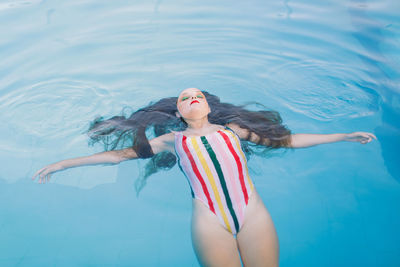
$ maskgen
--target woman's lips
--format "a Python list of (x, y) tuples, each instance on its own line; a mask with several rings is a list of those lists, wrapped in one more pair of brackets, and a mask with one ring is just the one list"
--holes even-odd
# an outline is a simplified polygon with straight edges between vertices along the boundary
[(198, 103), (200, 102), (198, 100), (194, 100), (189, 104)]

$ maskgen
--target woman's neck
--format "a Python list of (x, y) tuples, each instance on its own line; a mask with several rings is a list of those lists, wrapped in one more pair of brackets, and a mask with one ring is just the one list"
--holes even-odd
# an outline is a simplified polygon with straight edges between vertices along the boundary
[(188, 123), (188, 128), (192, 130), (196, 131), (208, 128), (213, 124), (210, 124), (207, 117), (205, 117), (200, 119), (195, 119), (191, 120), (186, 119), (187, 125)]

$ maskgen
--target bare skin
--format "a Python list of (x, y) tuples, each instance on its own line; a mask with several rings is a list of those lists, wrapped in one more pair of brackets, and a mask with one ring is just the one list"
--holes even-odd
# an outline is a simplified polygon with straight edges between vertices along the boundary
[(275, 228), (270, 215), (255, 189), (249, 200), (245, 213), (244, 222), (242, 227), (235, 238), (230, 232), (221, 225), (217, 218), (203, 203), (196, 199), (193, 199), (192, 232), (192, 238), (193, 246), (199, 261), (202, 266), (241, 266), (240, 257), (245, 266), (278, 266), (279, 260), (279, 246), (278, 239)]
[[(269, 213), (255, 189), (250, 197), (246, 210), (243, 224), (236, 238), (222, 226), (215, 215), (199, 200), (193, 198), (192, 235), (193, 247), (201, 266), (241, 266), (240, 258), (246, 267), (271, 266), (279, 266), (279, 244), (275, 228)], [(178, 111), (176, 116), (181, 117), (187, 122), (188, 128), (182, 133), (187, 136), (202, 136), (223, 129), (222, 125), (211, 124), (208, 120), (208, 115), (211, 111), (203, 93), (197, 88), (188, 88), (181, 92), (178, 98), (177, 105)], [(32, 180), (39, 176), (39, 183), (49, 181), (52, 174), (65, 169), (86, 165), (109, 164), (117, 164), (123, 161), (138, 158), (136, 152), (131, 148), (104, 152), (84, 157), (69, 159), (51, 164), (39, 170), (33, 175)], [(356, 142), (366, 144), (377, 138), (372, 133), (362, 132), (355, 132), (347, 134), (292, 134), (290, 148), (303, 148), (317, 145), (342, 141)], [(174, 152), (174, 133), (169, 133), (150, 140), (150, 145), (154, 154), (166, 151)], [(251, 133), (235, 124), (230, 123), (228, 125), (242, 139), (246, 139), (257, 144), (260, 138), (256, 134)], [(269, 146), (269, 141), (265, 139), (263, 145)]]
[(234, 236), (221, 225), (214, 213), (211, 212), (203, 203), (196, 199), (193, 199), (193, 208), (191, 229), (192, 235), (192, 244), (198, 260), (201, 266), (233, 266), (231, 267), (241, 266), (237, 242)]
[(246, 209), (244, 223), (237, 235), (237, 242), (243, 262), (245, 266), (278, 266), (279, 262), (279, 245), (277, 233), (271, 217), (262, 200), (255, 189), (250, 199)]

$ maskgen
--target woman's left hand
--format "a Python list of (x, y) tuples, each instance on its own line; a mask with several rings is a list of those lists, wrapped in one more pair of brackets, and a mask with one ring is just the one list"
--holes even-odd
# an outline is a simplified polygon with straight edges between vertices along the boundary
[(370, 142), (374, 139), (377, 140), (376, 136), (374, 134), (366, 132), (355, 132), (347, 134), (346, 134), (343, 141), (360, 142), (361, 144), (365, 144)]

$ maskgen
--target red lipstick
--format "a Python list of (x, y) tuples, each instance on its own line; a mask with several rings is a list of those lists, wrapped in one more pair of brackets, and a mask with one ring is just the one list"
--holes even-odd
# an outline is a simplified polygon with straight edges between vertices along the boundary
[(190, 104), (197, 103), (195, 102), (199, 103), (199, 101), (197, 100), (193, 100)]

